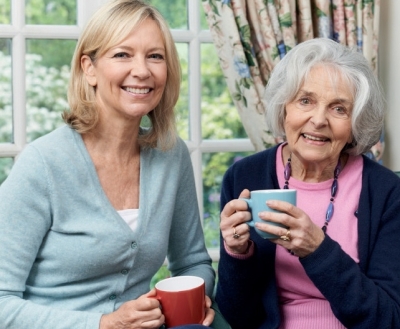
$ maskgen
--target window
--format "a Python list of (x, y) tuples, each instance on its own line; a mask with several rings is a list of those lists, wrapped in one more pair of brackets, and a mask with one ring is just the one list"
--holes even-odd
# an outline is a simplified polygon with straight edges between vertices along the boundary
[[(27, 143), (63, 124), (59, 114), (68, 106), (66, 98), (69, 65), (76, 42), (82, 28), (95, 9), (107, 0), (65, 0), (61, 1), (41, 0), (11, 0), (0, 0), (0, 183), (5, 179), (19, 153)], [(207, 246), (214, 260), (218, 261), (219, 231), (219, 193), (222, 177), (229, 164), (255, 150), (246, 135), (228, 92), (202, 9), (201, 0), (151, 0), (169, 22), (177, 47), (181, 61), (183, 76), (181, 95), (176, 108), (179, 134), (186, 142), (190, 151), (195, 175), (197, 192), (205, 233)]]

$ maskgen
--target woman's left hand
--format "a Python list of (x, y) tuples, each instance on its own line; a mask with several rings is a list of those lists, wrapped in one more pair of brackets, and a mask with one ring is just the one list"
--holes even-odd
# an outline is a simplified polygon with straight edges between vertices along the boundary
[(316, 250), (325, 238), (325, 235), (321, 228), (312, 222), (309, 216), (299, 208), (287, 202), (275, 200), (266, 202), (270, 208), (281, 211), (281, 213), (269, 212), (260, 212), (259, 217), (264, 220), (282, 224), (289, 228), (287, 229), (265, 223), (256, 223), (256, 227), (261, 230), (281, 237), (285, 237), (289, 238), (272, 239), (271, 241), (289, 250), (298, 257), (304, 257), (310, 254)]
[(206, 302), (206, 314), (202, 324), (205, 326), (210, 326), (213, 321), (215, 316), (215, 312), (211, 307), (212, 303), (211, 299), (207, 296), (205, 296)]

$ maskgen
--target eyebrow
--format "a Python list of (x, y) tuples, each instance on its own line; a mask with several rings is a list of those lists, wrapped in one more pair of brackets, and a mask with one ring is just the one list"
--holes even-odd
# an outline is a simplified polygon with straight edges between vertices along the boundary
[[(130, 51), (134, 50), (135, 49), (129, 46), (121, 45), (117, 45), (119, 46), (112, 47), (111, 50), (115, 50), (118, 49)], [(154, 47), (147, 50), (151, 52), (156, 51), (160, 51), (164, 52), (166, 51), (164, 47)]]

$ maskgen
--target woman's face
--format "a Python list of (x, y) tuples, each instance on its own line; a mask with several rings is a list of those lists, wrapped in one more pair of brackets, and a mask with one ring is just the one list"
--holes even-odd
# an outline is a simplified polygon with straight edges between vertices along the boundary
[(107, 122), (119, 118), (138, 121), (157, 106), (163, 94), (167, 77), (167, 69), (165, 48), (162, 34), (157, 24), (151, 19), (146, 19), (121, 42), (109, 50), (94, 63), (86, 56), (82, 57), (81, 63), (89, 84), (96, 88), (96, 100), (101, 117)]
[(343, 148), (347, 143), (351, 143), (352, 139), (351, 118), (353, 106), (353, 89), (339, 73), (330, 67), (317, 66), (313, 68), (296, 95), (293, 100), (286, 104), (286, 115), (284, 123), (284, 127), (289, 147), (294, 154), (304, 162), (312, 162), (315, 164), (327, 164), (336, 163)]

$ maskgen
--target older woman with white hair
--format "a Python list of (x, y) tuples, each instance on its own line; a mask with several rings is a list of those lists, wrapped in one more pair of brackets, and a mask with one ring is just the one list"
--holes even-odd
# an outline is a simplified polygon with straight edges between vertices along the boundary
[[(314, 39), (302, 43), (293, 48), (274, 69), (265, 91), (266, 119), (273, 136), (284, 138), (285, 142), (237, 162), (229, 168), (224, 177), (221, 196), (221, 256), (218, 269), (219, 277), (216, 297), (220, 310), (233, 328), (259, 329), (280, 328), (400, 328), (400, 322), (400, 192), (400, 180), (393, 172), (362, 155), (379, 140), (384, 118), (384, 101), (380, 86), (363, 55), (328, 39)], [(297, 189), (297, 206), (275, 200), (268, 202), (268, 206), (281, 212), (259, 212), (259, 218), (284, 225), (288, 229), (265, 222), (256, 224), (256, 228), (281, 238), (262, 239), (246, 222), (252, 218), (246, 202), (237, 198), (250, 196), (249, 191), (264, 189), (288, 189)]]
[[(34, 141), (24, 149), (7, 179), (0, 188), (0, 329), (157, 329), (163, 326), (166, 317), (154, 290), (150, 288), (151, 280), (166, 259), (172, 276), (199, 276), (205, 281), (204, 317), (193, 328), (204, 328), (213, 322), (215, 312), (210, 308), (215, 276), (206, 248), (200, 219), (190, 155), (185, 144), (176, 134), (174, 110), (179, 95), (181, 74), (178, 54), (166, 21), (155, 8), (141, 0), (111, 0), (99, 9), (89, 22), (79, 39), (72, 62), (69, 98), (70, 109), (64, 113), (64, 126)], [(141, 126), (143, 117), (149, 117), (150, 128)]]

